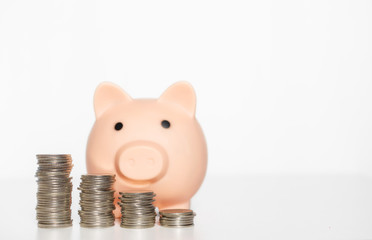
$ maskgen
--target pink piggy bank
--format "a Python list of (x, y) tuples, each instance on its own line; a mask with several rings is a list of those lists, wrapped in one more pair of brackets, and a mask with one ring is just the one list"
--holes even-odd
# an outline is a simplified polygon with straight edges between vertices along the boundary
[[(133, 99), (119, 87), (111, 83), (102, 83), (97, 87), (94, 97), (94, 107), (96, 119), (88, 140), (86, 156), (87, 170), (89, 174), (116, 174), (116, 181), (114, 185), (116, 198), (119, 191), (148, 189), (156, 192), (156, 200), (153, 204), (160, 209), (171, 208), (190, 208), (190, 200), (199, 188), (205, 176), (207, 164), (207, 151), (206, 142), (202, 130), (195, 117), (196, 97), (192, 86), (186, 82), (178, 82), (170, 87), (157, 99)], [(115, 216), (120, 218), (120, 208), (116, 205)]]

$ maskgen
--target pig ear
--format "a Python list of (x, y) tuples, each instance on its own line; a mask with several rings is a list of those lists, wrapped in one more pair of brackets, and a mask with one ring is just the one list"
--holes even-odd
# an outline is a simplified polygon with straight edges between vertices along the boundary
[(190, 116), (194, 116), (195, 114), (196, 102), (196, 96), (193, 87), (187, 82), (177, 82), (169, 87), (161, 96), (158, 100), (158, 101), (163, 102), (168, 102), (179, 105), (184, 108), (184, 109)]
[(127, 102), (132, 101), (131, 97), (126, 93), (118, 86), (112, 83), (106, 82), (104, 82), (99, 85), (96, 89), (94, 96), (94, 107), (96, 118), (97, 118), (103, 114), (107, 109), (114, 105), (118, 103), (123, 103)]

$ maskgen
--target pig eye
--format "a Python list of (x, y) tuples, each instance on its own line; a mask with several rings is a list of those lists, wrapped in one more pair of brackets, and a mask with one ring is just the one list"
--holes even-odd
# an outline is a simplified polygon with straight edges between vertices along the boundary
[(169, 128), (170, 126), (170, 122), (166, 120), (163, 120), (161, 123), (162, 127), (165, 128)]
[(121, 122), (117, 122), (114, 127), (116, 131), (117, 130), (118, 131), (122, 129), (123, 128), (123, 124)]

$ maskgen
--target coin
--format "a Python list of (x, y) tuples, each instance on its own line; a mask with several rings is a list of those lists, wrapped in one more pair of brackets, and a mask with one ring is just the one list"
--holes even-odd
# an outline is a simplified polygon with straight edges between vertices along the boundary
[(67, 154), (36, 154), (38, 168), (35, 174), (37, 178), (38, 189), (36, 195), (37, 196), (36, 217), (38, 221), (38, 227), (43, 228), (51, 228), (68, 227), (72, 226), (71, 211), (71, 207), (72, 177), (69, 176), (73, 166), (71, 155)]
[(120, 195), (118, 204), (121, 208), (122, 217), (120, 226), (126, 228), (146, 228), (153, 227), (155, 223), (155, 219), (156, 215), (155, 208), (153, 205), (155, 195), (152, 191), (148, 190), (128, 190), (126, 191), (119, 192), (119, 196)]
[(115, 216), (114, 218), (113, 210), (115, 209), (114, 200), (114, 195), (113, 184), (115, 181), (115, 175), (105, 174), (87, 174), (81, 176), (81, 182), (78, 188), (80, 191), (80, 206), (81, 210), (77, 211), (80, 217), (80, 226), (87, 228), (100, 228), (114, 226)]
[(188, 209), (164, 209), (159, 211), (159, 222), (161, 226), (170, 227), (182, 227), (193, 226), (194, 224), (194, 216), (197, 216), (196, 215), (192, 210)]

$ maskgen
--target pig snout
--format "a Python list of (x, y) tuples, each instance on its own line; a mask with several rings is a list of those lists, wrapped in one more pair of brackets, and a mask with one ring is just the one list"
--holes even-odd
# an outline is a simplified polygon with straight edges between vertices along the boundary
[(130, 180), (135, 181), (142, 181), (151, 180), (155, 181), (161, 178), (165, 173), (167, 169), (168, 163), (168, 158), (165, 150), (161, 146), (157, 144), (152, 142), (142, 141), (134, 142), (124, 145), (117, 153), (116, 160), (116, 164), (117, 172), (123, 177)]

